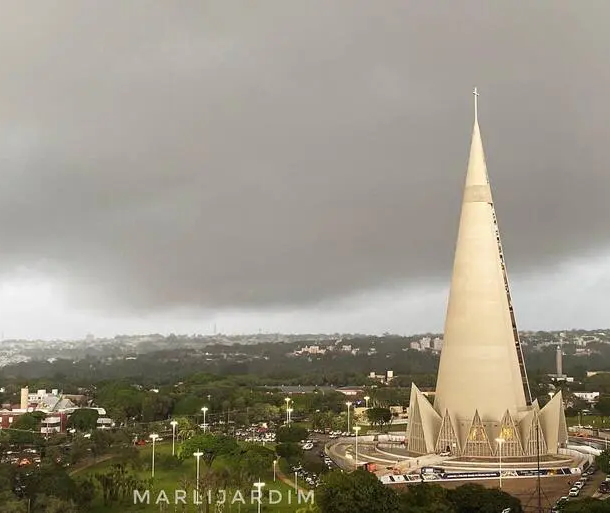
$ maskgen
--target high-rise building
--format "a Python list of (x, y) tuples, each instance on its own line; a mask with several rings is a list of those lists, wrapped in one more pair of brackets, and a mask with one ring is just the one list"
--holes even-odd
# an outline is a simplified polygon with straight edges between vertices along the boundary
[(556, 349), (556, 373), (557, 377), (559, 377), (563, 376), (562, 359), (562, 350), (560, 345), (558, 345)]
[(407, 438), (409, 451), (418, 454), (449, 451), (455, 456), (493, 458), (497, 456), (501, 439), (502, 457), (526, 457), (538, 454), (557, 453), (559, 446), (567, 442), (567, 430), (561, 393), (557, 393), (542, 409), (531, 396), (512, 303), (498, 225), (488, 177), (477, 113), (477, 94), (475, 89), (475, 117), (458, 234), (435, 396), (433, 404), (412, 384)]

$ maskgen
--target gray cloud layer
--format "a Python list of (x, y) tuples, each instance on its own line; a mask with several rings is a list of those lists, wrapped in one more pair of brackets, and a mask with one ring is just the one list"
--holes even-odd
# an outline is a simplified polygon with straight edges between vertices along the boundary
[(214, 308), (301, 304), (379, 286), (447, 276), (451, 266), (472, 121), (470, 89), (476, 84), (481, 90), (481, 125), (510, 271), (527, 273), (609, 243), (607, 196), (610, 189), (610, 34), (607, 30), (610, 6), (606, 1), (473, 2), (420, 2), (352, 0), (264, 1), (46, 1), (34, 9), (23, 2), (0, 1), (0, 241), (0, 272), (9, 275), (23, 265), (59, 277), (66, 285), (73, 304), (148, 311), (178, 306)]

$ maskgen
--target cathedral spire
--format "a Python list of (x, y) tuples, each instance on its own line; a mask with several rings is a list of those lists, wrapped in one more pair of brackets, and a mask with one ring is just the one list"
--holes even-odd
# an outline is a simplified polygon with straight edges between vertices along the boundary
[(510, 292), (501, 240), (489, 182), (478, 117), (478, 90), (474, 88), (474, 122), (460, 218), (438, 375), (433, 407), (413, 383), (409, 411), (410, 424), (407, 439), (409, 450), (420, 455), (441, 449), (466, 457), (496, 458), (497, 452), (490, 442), (501, 432), (507, 453), (514, 457), (532, 455), (532, 432), (541, 443), (540, 453), (557, 453), (559, 446), (567, 441), (567, 431), (561, 395), (557, 396), (540, 412), (536, 401), (532, 402)]
[(501, 419), (506, 410), (516, 412), (527, 406), (522, 377), (520, 351), (515, 339), (516, 332), (504, 262), (478, 119), (478, 89), (473, 90), (475, 103), (474, 122), (453, 271), (445, 325), (444, 342), (439, 369), (435, 406), (437, 412), (444, 412), (446, 408), (458, 418), (471, 418), (474, 407), (478, 409), (482, 421)]

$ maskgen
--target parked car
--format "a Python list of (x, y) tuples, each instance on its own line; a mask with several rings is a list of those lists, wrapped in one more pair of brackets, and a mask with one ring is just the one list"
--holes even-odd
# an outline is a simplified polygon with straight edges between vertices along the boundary
[(568, 497), (577, 497), (580, 493), (580, 488), (579, 488), (575, 486), (571, 488), (568, 495), (570, 496)]

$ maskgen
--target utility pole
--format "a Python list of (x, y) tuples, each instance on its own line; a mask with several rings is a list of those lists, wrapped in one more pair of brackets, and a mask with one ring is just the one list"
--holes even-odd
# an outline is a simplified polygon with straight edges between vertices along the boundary
[(537, 484), (538, 506), (538, 510), (537, 508), (538, 513), (543, 513), (541, 495), (541, 487), (540, 464), (540, 458), (539, 435), (539, 420), (536, 416), (537, 423), (536, 428), (536, 436), (537, 458)]

